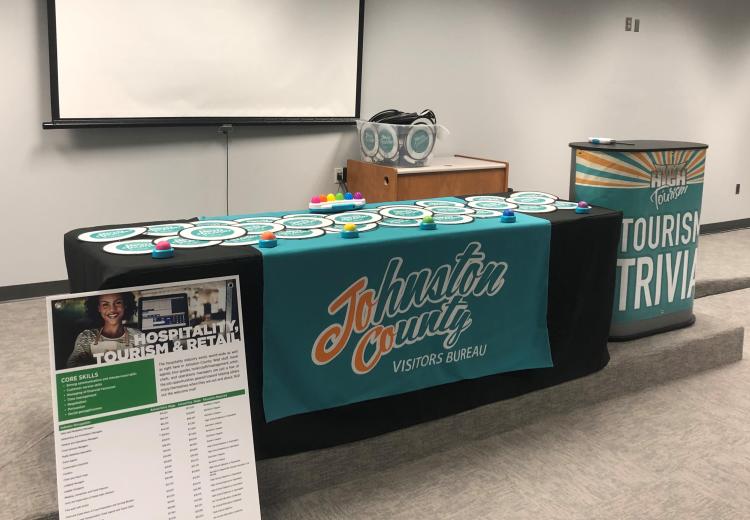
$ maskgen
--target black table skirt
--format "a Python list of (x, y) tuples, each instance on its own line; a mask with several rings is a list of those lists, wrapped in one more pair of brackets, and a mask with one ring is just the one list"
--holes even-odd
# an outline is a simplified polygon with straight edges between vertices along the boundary
[(373, 436), (561, 383), (601, 370), (609, 361), (607, 343), (614, 293), (616, 253), (622, 217), (621, 213), (601, 208), (593, 208), (589, 216), (561, 210), (552, 213), (534, 215), (552, 221), (548, 303), (548, 328), (554, 367), (513, 372), (447, 384), (395, 396), (386, 397), (322, 411), (293, 416), (267, 423), (264, 417), (262, 401), (262, 301), (263, 283), (261, 254), (253, 248), (221, 247), (177, 250), (175, 257), (166, 261), (155, 261), (148, 255), (117, 256), (103, 252), (100, 244), (77, 241), (77, 236), (83, 232), (110, 226), (73, 230), (64, 237), (65, 255), (71, 290), (77, 292), (136, 286), (239, 274), (240, 281), (255, 450), (257, 460), (332, 446)]

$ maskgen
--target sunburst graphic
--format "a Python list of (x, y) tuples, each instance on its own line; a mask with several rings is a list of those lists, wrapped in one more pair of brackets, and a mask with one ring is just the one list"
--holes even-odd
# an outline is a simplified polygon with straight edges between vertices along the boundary
[(652, 175), (656, 171), (668, 166), (684, 165), (687, 172), (687, 184), (703, 184), (705, 165), (705, 150), (686, 150), (639, 152), (603, 152), (579, 150), (576, 153), (576, 184), (583, 186), (622, 189), (639, 189), (650, 188)]

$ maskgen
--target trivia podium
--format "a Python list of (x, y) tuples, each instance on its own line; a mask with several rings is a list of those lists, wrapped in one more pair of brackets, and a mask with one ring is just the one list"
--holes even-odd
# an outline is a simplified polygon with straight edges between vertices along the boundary
[(691, 325), (695, 320), (693, 309), (696, 257), (707, 145), (689, 142), (636, 140), (606, 145), (578, 142), (569, 143), (572, 150), (570, 190), (571, 200), (584, 200), (592, 204), (622, 211), (623, 216), (616, 272), (616, 286), (610, 335), (611, 340), (628, 340)]

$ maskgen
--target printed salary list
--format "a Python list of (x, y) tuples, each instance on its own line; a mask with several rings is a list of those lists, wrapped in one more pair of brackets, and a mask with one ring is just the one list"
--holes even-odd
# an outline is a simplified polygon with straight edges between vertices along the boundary
[[(127, 329), (122, 351), (138, 346), (140, 356), (96, 356), (87, 367), (59, 369), (54, 348), (65, 348), (54, 328), (60, 320), (53, 319), (53, 313), (65, 307), (64, 303), (105, 294), (100, 292), (48, 298), (58, 497), (60, 519), (121, 519), (129, 518), (179, 519), (260, 518), (241, 317), (202, 329), (214, 332), (206, 341), (190, 342), (171, 341), (168, 348), (147, 348), (152, 337), (135, 329)], [(143, 295), (158, 290), (178, 291), (189, 285), (191, 289), (213, 279), (128, 289), (130, 293)], [(231, 278), (228, 286), (237, 288), (237, 314), (240, 308), (238, 280)], [(110, 290), (100, 301), (118, 299)], [(170, 329), (182, 335), (191, 334), (187, 325), (184, 330)], [(104, 315), (104, 319), (118, 315), (116, 310)]]

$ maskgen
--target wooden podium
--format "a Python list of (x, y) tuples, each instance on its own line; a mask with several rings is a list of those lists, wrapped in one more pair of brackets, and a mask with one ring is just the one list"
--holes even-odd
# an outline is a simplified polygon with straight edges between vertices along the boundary
[(445, 157), (434, 157), (429, 166), (417, 167), (395, 167), (353, 160), (347, 160), (347, 184), (350, 192), (361, 192), (369, 202), (378, 202), (432, 198), (436, 197), (494, 193), (507, 191), (509, 167), (507, 162), (457, 155)]

